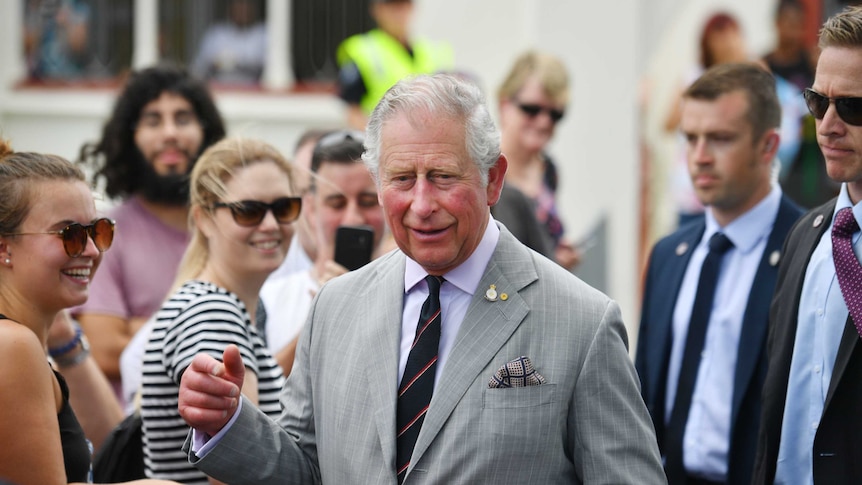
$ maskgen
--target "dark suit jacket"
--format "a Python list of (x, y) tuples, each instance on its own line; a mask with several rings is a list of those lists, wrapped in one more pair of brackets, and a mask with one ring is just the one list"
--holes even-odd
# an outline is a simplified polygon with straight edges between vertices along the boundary
[[(756, 446), (756, 437), (760, 416), (760, 393), (766, 370), (765, 344), (769, 306), (778, 270), (773, 254), (780, 249), (789, 230), (803, 212), (787, 198), (783, 196), (778, 213), (754, 278), (742, 324), (734, 382), (730, 428), (731, 432), (727, 482), (734, 484), (748, 483), (751, 476)], [(674, 233), (658, 242), (652, 251), (646, 279), (635, 364), (642, 382), (642, 393), (652, 418), (661, 450), (663, 445), (665, 401), (665, 386), (672, 343), (672, 318), (682, 280), (694, 249), (705, 232), (705, 220), (701, 219), (684, 226)], [(685, 475), (681, 457), (677, 460), (669, 460), (666, 470), (670, 484), (684, 483)]]
[(517, 239), (530, 248), (553, 260), (555, 256), (555, 243), (545, 227), (536, 218), (535, 203), (522, 192), (506, 183), (501, 192), (500, 199), (491, 209), (492, 217), (504, 224)]
[[(772, 484), (775, 476), (789, 375), (796, 335), (799, 302), (805, 275), (811, 255), (830, 224), (836, 201), (834, 199), (826, 204), (810, 211), (795, 225), (787, 239), (778, 277), (778, 282), (770, 311), (770, 321), (767, 347), (769, 366), (762, 397), (763, 407), (753, 484)], [(860, 338), (849, 316), (839, 346), (819, 428), (815, 436), (813, 451), (813, 475), (815, 484), (862, 484), (862, 448), (858, 444), (862, 436), (862, 350), (859, 343)]]

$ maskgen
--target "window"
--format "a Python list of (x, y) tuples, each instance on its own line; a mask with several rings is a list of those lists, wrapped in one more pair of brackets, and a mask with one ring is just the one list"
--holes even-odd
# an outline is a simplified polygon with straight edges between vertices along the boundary
[(168, 59), (188, 66), (195, 75), (218, 84), (232, 86), (253, 86), (259, 83), (266, 61), (267, 40), (266, 29), (266, 5), (264, 0), (190, 0), (179, 2), (172, 0), (159, 0), (159, 51), (162, 59)]
[(309, 84), (321, 83), (330, 84), (336, 81), (338, 69), (335, 54), (340, 43), (349, 36), (369, 30), (375, 26), (374, 22), (369, 13), (369, 0), (293, 0), (292, 25), (292, 37), (293, 71), (298, 83)]
[(132, 0), (24, 0), (23, 40), (28, 79), (32, 82), (58, 83), (81, 82), (113, 78), (129, 68), (132, 49)]

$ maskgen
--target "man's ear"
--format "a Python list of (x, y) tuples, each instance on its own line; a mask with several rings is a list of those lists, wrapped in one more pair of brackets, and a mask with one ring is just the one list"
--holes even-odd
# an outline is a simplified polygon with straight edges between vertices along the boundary
[(505, 176), (508, 166), (508, 162), (504, 154), (501, 153), (493, 167), (488, 171), (487, 198), (489, 207), (495, 205), (499, 199), (504, 184)]
[(777, 130), (773, 129), (764, 134), (763, 145), (763, 158), (770, 162), (775, 158), (780, 144), (780, 136), (777, 131)]

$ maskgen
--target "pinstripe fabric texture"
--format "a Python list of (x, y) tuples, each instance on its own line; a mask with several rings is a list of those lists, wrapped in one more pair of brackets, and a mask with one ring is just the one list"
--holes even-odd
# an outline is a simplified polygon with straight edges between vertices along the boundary
[[(415, 446), (404, 484), (666, 484), (652, 426), (639, 391), (638, 378), (628, 354), (626, 333), (617, 304), (557, 265), (524, 247), (503, 227), (499, 242), (477, 288), (494, 286), (509, 297), (489, 302), (479, 290), (473, 297), (436, 388)], [(404, 288), (405, 254), (397, 250), (355, 271), (330, 281), (320, 289), (298, 344), (296, 362), (281, 399), (286, 410), (276, 424), (245, 403), (235, 423), (211, 452), (202, 458), (190, 456), (197, 466), (225, 482), (267, 485), (299, 483), (396, 485), (396, 424), (399, 348)], [(537, 386), (490, 389), (487, 382), (502, 366), (520, 356), (528, 356), (547, 382)]]

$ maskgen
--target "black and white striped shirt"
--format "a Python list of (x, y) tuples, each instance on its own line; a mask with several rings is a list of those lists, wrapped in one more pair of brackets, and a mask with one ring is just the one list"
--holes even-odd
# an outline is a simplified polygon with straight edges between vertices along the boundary
[(181, 375), (196, 354), (205, 353), (221, 361), (226, 345), (235, 344), (239, 349), (246, 367), (258, 376), (259, 409), (276, 420), (281, 413), (280, 394), (284, 381), (282, 371), (252, 324), (248, 311), (236, 295), (209, 282), (191, 281), (183, 285), (158, 311), (155, 324), (146, 346), (143, 364), (141, 414), (143, 419), (144, 453), (147, 476), (151, 478), (168, 479), (184, 483), (208, 485), (207, 477), (191, 465), (181, 448), (190, 429), (178, 413), (178, 394)]

